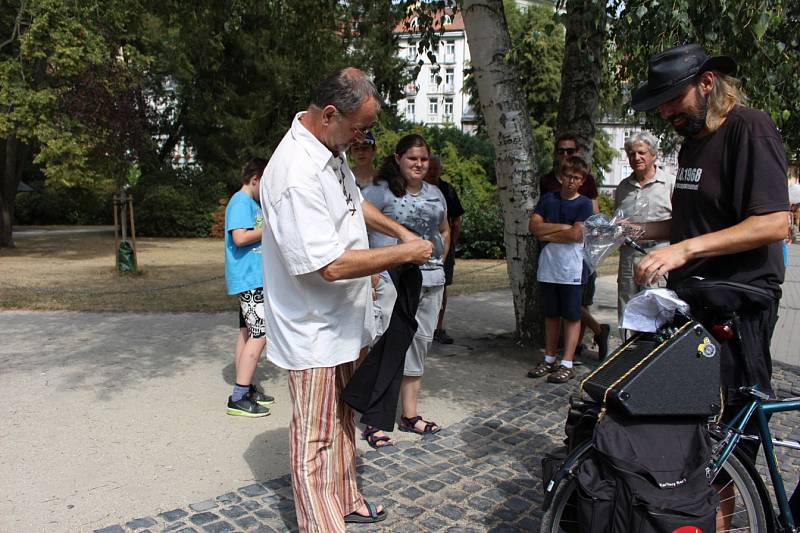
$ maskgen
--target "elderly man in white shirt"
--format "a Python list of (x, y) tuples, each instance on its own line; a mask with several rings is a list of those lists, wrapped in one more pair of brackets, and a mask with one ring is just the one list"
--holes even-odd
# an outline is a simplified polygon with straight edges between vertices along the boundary
[[(617, 186), (615, 193), (615, 210), (621, 210), (624, 217), (633, 222), (640, 223), (667, 220), (671, 218), (671, 199), (676, 177), (666, 173), (655, 165), (658, 151), (658, 140), (649, 132), (640, 132), (626, 139), (624, 148), (633, 172)], [(620, 250), (618, 273), (618, 313), (620, 323), (625, 304), (635, 294), (644, 288), (634, 282), (634, 269), (641, 255), (626, 244)], [(638, 242), (645, 250), (669, 245), (668, 241), (658, 241), (651, 240)]]
[[(350, 67), (333, 73), (315, 89), (309, 109), (296, 115), (290, 128), (270, 159), (261, 181), (260, 197), (265, 220), (263, 239), (265, 313), (267, 318), (268, 360), (288, 370), (293, 412), (290, 428), (290, 464), (299, 530), (317, 533), (345, 532), (345, 523), (370, 523), (386, 519), (385, 510), (364, 500), (356, 484), (355, 457), (355, 427), (353, 411), (341, 401), (341, 392), (351, 377), (360, 348), (368, 343), (372, 318), (370, 275), (407, 262), (423, 265), (431, 255), (433, 246), (383, 215), (363, 199), (343, 153), (355, 141), (363, 139), (376, 120), (380, 99), (374, 86), (362, 71)], [(366, 226), (399, 239), (399, 245), (369, 250)]]

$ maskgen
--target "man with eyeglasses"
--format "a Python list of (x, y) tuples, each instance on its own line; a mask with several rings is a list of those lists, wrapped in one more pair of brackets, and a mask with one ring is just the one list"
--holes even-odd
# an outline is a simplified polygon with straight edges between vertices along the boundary
[[(268, 360), (287, 371), (293, 412), (289, 430), (291, 475), (299, 531), (319, 533), (346, 532), (346, 523), (373, 523), (386, 519), (385, 510), (364, 500), (356, 483), (354, 412), (341, 400), (341, 392), (351, 378), (360, 348), (370, 342), (373, 316), (370, 275), (403, 263), (424, 264), (431, 256), (433, 246), (379, 212), (363, 199), (343, 153), (354, 142), (364, 137), (377, 116), (381, 101), (374, 85), (359, 69), (347, 68), (332, 73), (313, 92), (309, 109), (296, 115), (291, 126), (271, 157), (261, 181), (260, 197), (265, 223), (262, 235), (264, 264), (263, 271)], [(397, 238), (401, 244), (370, 250), (366, 227)]]
[[(596, 286), (596, 273), (591, 271), (584, 286), (582, 301), (581, 328), (576, 355), (581, 355), (583, 348), (582, 340), (587, 326), (594, 332), (594, 341), (597, 346), (599, 360), (604, 360), (608, 352), (608, 342), (610, 334), (610, 326), (606, 324), (600, 324), (591, 314), (588, 308), (592, 305)], [(554, 170), (544, 175), (540, 177), (539, 185), (540, 199), (548, 192), (555, 193), (561, 191), (561, 181), (555, 170), (560, 168), (570, 157), (581, 155), (577, 140), (573, 134), (566, 133), (558, 136), (555, 145)], [(598, 191), (594, 177), (590, 172), (577, 192), (591, 200), (594, 214), (599, 212), (598, 197)]]

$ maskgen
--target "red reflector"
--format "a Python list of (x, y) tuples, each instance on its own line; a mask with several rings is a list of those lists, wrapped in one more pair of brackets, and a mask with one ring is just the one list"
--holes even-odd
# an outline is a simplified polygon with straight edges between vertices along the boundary
[(733, 338), (734, 334), (733, 329), (729, 325), (725, 324), (719, 324), (712, 326), (711, 331), (714, 336), (719, 340), (729, 340)]
[(694, 526), (682, 526), (672, 531), (672, 533), (703, 533), (702, 530)]

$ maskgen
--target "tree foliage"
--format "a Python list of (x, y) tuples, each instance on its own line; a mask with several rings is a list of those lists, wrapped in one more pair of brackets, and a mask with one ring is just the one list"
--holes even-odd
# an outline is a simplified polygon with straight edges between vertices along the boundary
[(0, 0), (0, 77), (0, 162), (3, 170), (0, 192), (0, 246), (9, 245), (17, 183), (32, 161), (51, 184), (91, 186), (104, 183), (123, 185), (134, 167), (140, 175), (135, 192), (142, 198), (151, 187), (170, 187), (179, 195), (197, 175), (176, 172), (172, 164), (173, 153), (185, 141), (205, 180), (235, 188), (243, 161), (255, 155), (268, 157), (296, 113), (306, 107), (313, 84), (334, 69), (352, 64), (372, 73), (380, 91), (388, 98), (397, 98), (408, 75), (404, 63), (395, 56), (395, 38), (391, 30), (403, 13), (402, 6), (387, 2), (320, 0), (248, 0), (180, 2), (176, 0), (90, 0), (69, 3), (62, 0)]
[[(721, 0), (616, 0), (609, 4), (610, 13), (620, 13), (614, 24), (613, 33), (615, 47), (626, 60), (618, 64), (618, 80), (630, 90), (646, 79), (648, 57), (660, 51), (689, 41), (701, 44), (709, 55), (730, 55), (738, 62), (738, 76), (751, 105), (768, 112), (781, 131), (790, 156), (795, 160), (800, 159), (800, 78), (796, 75), (800, 68), (800, 4), (793, 0), (752, 0), (745, 2)], [(654, 128), (667, 131), (666, 124), (653, 113), (646, 118)]]

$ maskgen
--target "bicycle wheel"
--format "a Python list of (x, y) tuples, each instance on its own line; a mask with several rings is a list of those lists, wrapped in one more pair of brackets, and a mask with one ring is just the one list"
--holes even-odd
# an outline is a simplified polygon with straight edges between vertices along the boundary
[[(749, 470), (732, 454), (722, 468), (727, 474), (730, 480), (724, 487), (734, 486), (734, 499), (723, 502), (733, 509), (726, 517), (730, 522), (730, 526), (717, 531), (724, 532), (745, 532), (762, 533), (768, 531), (765, 511), (756, 485), (752, 479)], [(550, 506), (543, 515), (540, 529), (540, 533), (575, 533), (579, 530), (576, 520), (576, 480), (570, 476), (562, 482), (554, 495)]]
[[(718, 487), (711, 481), (720, 495), (720, 512), (718, 516), (718, 524), (721, 517), (730, 526), (717, 530), (725, 532), (731, 531), (742, 532), (768, 532), (766, 514), (760, 493), (748, 469), (733, 453), (728, 458), (722, 469), (729, 479), (726, 483)], [(729, 487), (733, 487), (732, 496), (724, 490)]]

